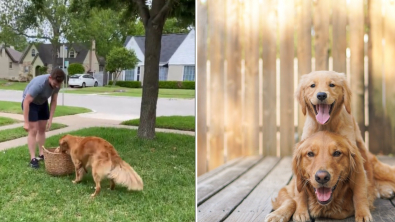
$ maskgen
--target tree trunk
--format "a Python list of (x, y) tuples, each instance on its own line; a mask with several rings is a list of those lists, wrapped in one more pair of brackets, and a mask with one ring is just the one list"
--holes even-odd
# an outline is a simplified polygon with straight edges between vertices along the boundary
[[(145, 50), (144, 73), (142, 97), (140, 115), (140, 124), (138, 128), (138, 138), (152, 139), (155, 138), (156, 109), (158, 96), (159, 74), (159, 68), (161, 45), (161, 41), (164, 23), (166, 18), (166, 16), (156, 19), (155, 24), (151, 21), (156, 17), (152, 15), (145, 25)], [(164, 5), (166, 1), (153, 1), (153, 5), (151, 11), (153, 15), (156, 15), (155, 11), (158, 10), (157, 13)]]

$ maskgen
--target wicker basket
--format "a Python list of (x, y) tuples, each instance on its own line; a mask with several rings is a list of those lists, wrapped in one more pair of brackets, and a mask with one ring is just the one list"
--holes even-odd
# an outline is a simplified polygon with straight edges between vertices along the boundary
[(54, 152), (56, 148), (48, 148), (48, 149), (43, 146), (45, 167), (48, 174), (55, 176), (62, 176), (72, 174), (75, 170), (74, 165), (71, 159), (70, 155), (60, 152)]

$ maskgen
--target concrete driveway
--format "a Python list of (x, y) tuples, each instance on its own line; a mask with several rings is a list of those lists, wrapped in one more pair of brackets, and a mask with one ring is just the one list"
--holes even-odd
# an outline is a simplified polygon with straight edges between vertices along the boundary
[[(140, 118), (141, 98), (137, 97), (132, 97), (97, 95), (89, 95), (76, 94), (60, 93), (58, 99), (58, 105), (85, 107), (94, 111), (94, 113), (84, 114), (80, 114), (80, 116), (91, 118), (106, 119), (117, 120), (121, 121), (131, 119)], [(157, 104), (157, 116), (164, 116), (179, 115), (183, 116), (190, 115), (195, 116), (195, 99), (177, 99), (159, 98)], [(0, 100), (5, 101), (14, 101), (21, 102), (23, 91), (7, 90), (0, 90)]]

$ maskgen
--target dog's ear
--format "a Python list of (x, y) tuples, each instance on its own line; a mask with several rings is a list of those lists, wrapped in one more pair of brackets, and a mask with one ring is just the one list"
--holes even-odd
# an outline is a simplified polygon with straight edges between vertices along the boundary
[(296, 91), (295, 95), (297, 100), (301, 106), (302, 111), (303, 115), (306, 115), (306, 103), (304, 97), (304, 90), (303, 86), (304, 84), (303, 77), (301, 78)]
[(343, 94), (344, 104), (346, 109), (349, 114), (351, 114), (351, 99), (352, 93), (349, 85), (345, 75), (344, 73), (341, 73), (343, 79), (342, 84), (343, 82)]
[(361, 185), (357, 183), (362, 180), (358, 177), (366, 177), (365, 174), (364, 165), (363, 167), (364, 160), (362, 156), (357, 147), (347, 140), (349, 148), (350, 169), (349, 178), (352, 183), (350, 183), (351, 189), (354, 189), (354, 187), (359, 185)]
[(298, 192), (301, 192), (303, 187), (302, 169), (300, 165), (302, 156), (301, 147), (301, 146), (304, 141), (300, 141), (302, 142), (297, 143), (295, 147), (293, 157), (292, 164), (292, 168), (294, 175), (295, 178), (296, 176), (296, 184)]

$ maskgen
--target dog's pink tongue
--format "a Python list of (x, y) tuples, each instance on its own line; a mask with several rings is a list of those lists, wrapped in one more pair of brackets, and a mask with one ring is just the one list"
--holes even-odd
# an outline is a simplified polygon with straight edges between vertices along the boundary
[(324, 124), (327, 122), (330, 117), (329, 113), (330, 107), (330, 105), (324, 104), (317, 104), (316, 106), (317, 112), (316, 119), (319, 123)]
[(324, 202), (330, 199), (332, 191), (331, 188), (321, 187), (315, 190), (317, 191), (315, 192), (317, 197), (319, 201)]

